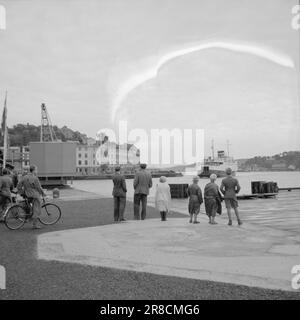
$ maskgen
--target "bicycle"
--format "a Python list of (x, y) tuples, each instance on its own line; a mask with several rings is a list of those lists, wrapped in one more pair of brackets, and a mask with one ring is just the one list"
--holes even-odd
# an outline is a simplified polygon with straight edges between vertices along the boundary
[[(29, 198), (24, 197), (23, 200), (17, 202), (16, 200), (11, 203), (6, 209), (3, 216), (6, 227), (11, 230), (16, 230), (21, 228), (28, 220), (32, 218), (33, 214), (33, 208), (32, 203), (27, 199)], [(47, 202), (43, 197), (43, 203), (41, 207), (41, 213), (38, 219), (42, 224), (47, 225), (53, 225), (59, 221), (61, 217), (61, 210), (57, 204)]]

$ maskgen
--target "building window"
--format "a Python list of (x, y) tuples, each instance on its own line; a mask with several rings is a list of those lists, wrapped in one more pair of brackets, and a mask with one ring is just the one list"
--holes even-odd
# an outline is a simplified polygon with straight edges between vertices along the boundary
[(88, 165), (88, 161), (86, 159), (85, 161), (85, 165)]
[(78, 164), (81, 165), (81, 160), (80, 161), (79, 159)]
[(80, 154), (79, 152), (78, 157), (81, 158), (81, 153)]
[(85, 154), (85, 158), (88, 158), (88, 154), (86, 152)]

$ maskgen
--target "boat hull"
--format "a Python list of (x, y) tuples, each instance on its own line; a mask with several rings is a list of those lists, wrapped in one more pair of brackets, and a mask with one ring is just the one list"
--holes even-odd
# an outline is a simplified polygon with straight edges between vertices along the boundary
[[(211, 174), (217, 174), (215, 175), (219, 178), (222, 177), (226, 177), (226, 172), (222, 170), (210, 170), (206, 171), (203, 171), (199, 174), (197, 175), (201, 178), (209, 178)], [(235, 171), (234, 172), (233, 170), (232, 175), (235, 176)]]

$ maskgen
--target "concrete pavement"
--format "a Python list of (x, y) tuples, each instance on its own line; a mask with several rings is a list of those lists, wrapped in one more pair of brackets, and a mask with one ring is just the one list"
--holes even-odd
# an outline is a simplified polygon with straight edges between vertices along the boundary
[(143, 221), (131, 221), (110, 225), (46, 233), (38, 236), (37, 255), (39, 259), (60, 261), (136, 271), (187, 278), (225, 282), (272, 289), (278, 289), (294, 291), (291, 286), (292, 275), (291, 270), (294, 265), (300, 264), (300, 237), (284, 231), (247, 223), (241, 227), (228, 227), (225, 219), (219, 220), (219, 224), (214, 226), (207, 223), (207, 217), (200, 215), (201, 223), (197, 225), (189, 224), (187, 218), (171, 218), (166, 222), (162, 222), (157, 219), (151, 219)]

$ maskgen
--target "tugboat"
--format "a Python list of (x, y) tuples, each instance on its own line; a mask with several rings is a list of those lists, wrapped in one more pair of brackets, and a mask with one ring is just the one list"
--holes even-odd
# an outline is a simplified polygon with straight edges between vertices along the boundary
[(233, 159), (234, 158), (229, 156), (229, 144), (227, 141), (227, 155), (225, 155), (225, 151), (217, 151), (217, 157), (214, 156), (214, 144), (212, 140), (212, 156), (204, 160), (204, 164), (203, 164), (200, 172), (198, 172), (198, 176), (201, 178), (205, 178), (209, 177), (213, 173), (217, 175), (217, 177), (224, 177), (226, 176), (226, 172), (225, 172), (227, 168), (231, 168), (232, 169), (232, 173), (234, 176), (238, 168), (237, 162)]

